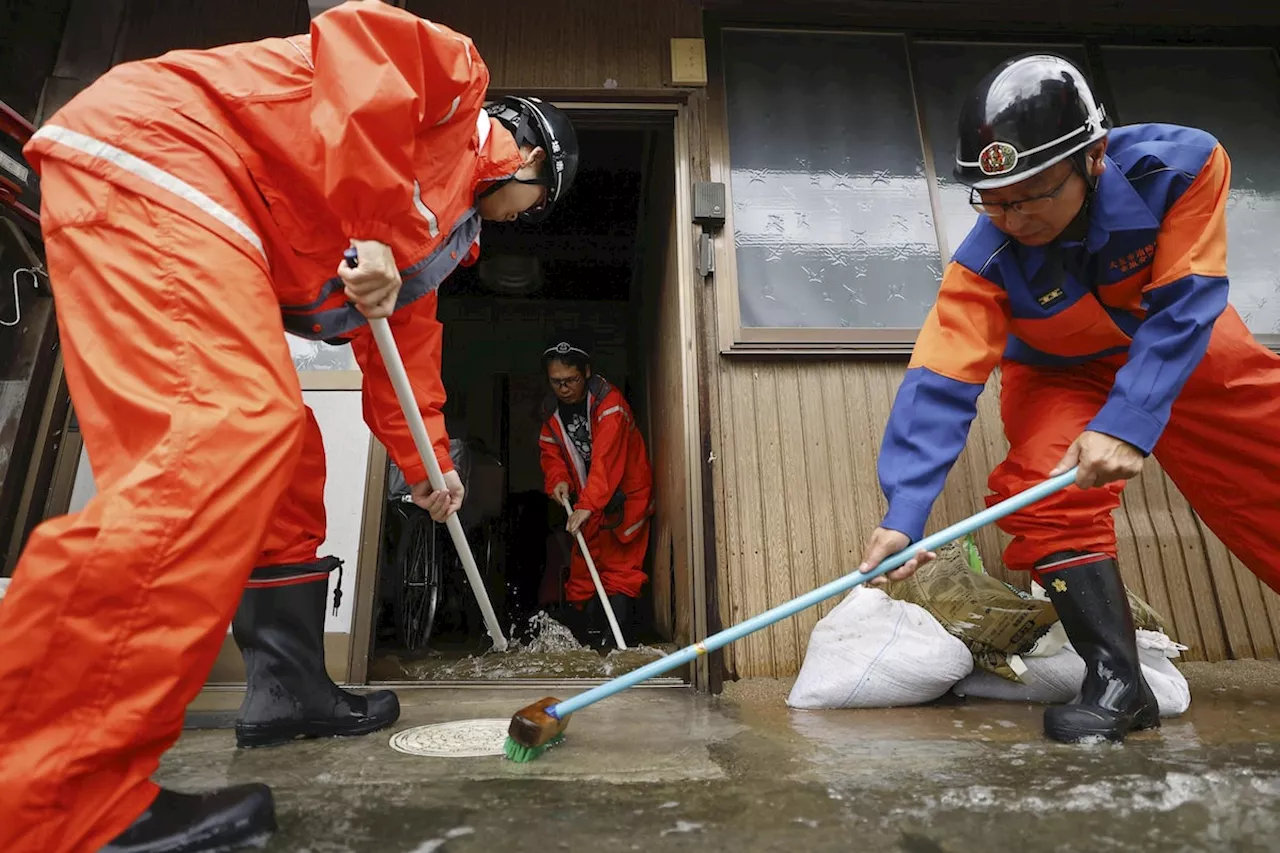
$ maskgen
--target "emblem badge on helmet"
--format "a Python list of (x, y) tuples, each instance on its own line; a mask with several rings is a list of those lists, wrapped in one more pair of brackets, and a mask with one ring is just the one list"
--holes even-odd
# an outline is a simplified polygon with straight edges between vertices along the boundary
[(999, 175), (1008, 173), (1016, 166), (1018, 159), (1018, 151), (1008, 143), (996, 141), (989, 144), (981, 151), (979, 158), (979, 165), (983, 173), (987, 175)]

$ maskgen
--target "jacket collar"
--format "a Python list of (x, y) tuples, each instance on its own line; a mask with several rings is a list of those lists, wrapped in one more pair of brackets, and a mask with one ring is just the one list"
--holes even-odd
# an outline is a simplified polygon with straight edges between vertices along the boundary
[(1053, 245), (1045, 247), (1028, 247), (1014, 242), (1023, 274), (1028, 281), (1034, 279), (1050, 254), (1056, 255), (1062, 250), (1083, 246), (1088, 253), (1095, 254), (1108, 243), (1112, 234), (1117, 232), (1159, 229), (1160, 222), (1114, 160), (1105, 155), (1106, 168), (1101, 175), (1089, 203), (1087, 234), (1084, 241), (1058, 241)]
[(1146, 230), (1157, 230), (1160, 226), (1160, 222), (1114, 160), (1105, 155), (1106, 168), (1099, 178), (1090, 210), (1089, 227), (1085, 242), (1086, 249), (1091, 253), (1096, 253), (1108, 242), (1112, 233), (1125, 231)]
[[(588, 411), (593, 414), (595, 410), (614, 388), (603, 376), (594, 373), (587, 381), (587, 395), (586, 399)], [(542, 416), (544, 420), (552, 420), (558, 411), (559, 399), (553, 394), (548, 394), (544, 399), (542, 407)]]

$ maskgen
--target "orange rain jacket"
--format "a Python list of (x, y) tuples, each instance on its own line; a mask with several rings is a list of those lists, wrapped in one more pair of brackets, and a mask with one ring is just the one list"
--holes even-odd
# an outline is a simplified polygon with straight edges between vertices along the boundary
[(304, 338), (350, 342), (364, 375), (364, 418), (412, 484), (427, 478), (363, 315), (346, 302), (336, 268), (351, 238), (390, 244), (405, 281), (391, 323), (443, 471), (453, 470), (441, 408), (446, 397), (440, 376), (442, 328), (435, 315), (435, 289), (460, 264), (475, 261), (481, 222), (473, 201), (479, 183), (513, 175), (521, 159), (512, 136), (482, 110), (490, 74), (468, 37), (381, 2), (347, 2), (315, 18), (309, 34), (197, 51), (174, 51), (154, 59), (118, 66), (83, 92), (37, 132), (23, 153), (38, 171), (43, 160), (56, 159), (91, 172), (199, 222), (253, 258), (272, 280), (287, 330)]
[[(631, 410), (622, 393), (602, 377), (593, 375), (587, 382), (586, 410), (591, 432), (592, 451), (589, 472), (572, 441), (568, 438), (554, 396), (544, 404), (544, 421), (540, 435), (541, 461), (546, 491), (550, 496), (558, 483), (567, 482), (577, 497), (575, 508), (589, 510), (592, 514), (581, 531), (591, 552), (607, 594), (620, 593), (632, 598), (638, 597), (645, 582), (644, 563), (648, 545), (647, 522), (655, 510), (652, 471), (645, 445)], [(575, 548), (565, 589), (568, 601), (581, 603), (597, 595), (583, 555)], [(616, 511), (609, 504), (616, 494), (622, 495), (622, 506)]]
[(594, 376), (588, 380), (587, 408), (591, 431), (592, 449), (591, 467), (588, 473), (572, 442), (568, 439), (553, 397), (544, 407), (544, 422), (540, 432), (541, 464), (544, 473), (546, 492), (550, 495), (558, 482), (567, 482), (578, 497), (575, 508), (593, 512), (593, 525), (603, 521), (603, 511), (618, 490), (623, 494), (622, 517), (613, 533), (625, 544), (636, 536), (654, 509), (652, 498), (652, 472), (644, 441), (635, 422), (634, 416), (622, 393), (602, 377)]

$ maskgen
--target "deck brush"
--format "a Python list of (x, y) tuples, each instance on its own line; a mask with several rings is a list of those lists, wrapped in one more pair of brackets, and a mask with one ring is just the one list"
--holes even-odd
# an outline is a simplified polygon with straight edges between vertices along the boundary
[(528, 762), (540, 757), (548, 748), (562, 740), (565, 728), (573, 713), (636, 684), (685, 664), (823, 601), (898, 568), (920, 553), (928, 552), (955, 541), (996, 520), (1026, 507), (1073, 484), (1079, 469), (1074, 468), (1047, 480), (905, 548), (865, 573), (856, 570), (817, 589), (782, 604), (696, 643), (564, 701), (548, 697), (517, 712), (512, 718), (504, 751), (512, 761)]
[(557, 698), (547, 697), (517, 712), (512, 719), (503, 751), (510, 760), (520, 763), (530, 762), (538, 758), (548, 749), (562, 742), (564, 738), (564, 730), (571, 715), (566, 714), (559, 718), (551, 709), (561, 703)]

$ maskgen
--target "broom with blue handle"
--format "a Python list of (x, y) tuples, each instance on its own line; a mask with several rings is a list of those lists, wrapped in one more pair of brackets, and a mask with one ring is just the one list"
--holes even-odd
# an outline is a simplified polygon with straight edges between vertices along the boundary
[[(385, 318), (369, 319), (369, 325), (401, 407), (417, 450), (427, 472), (429, 481), (434, 490), (440, 491), (446, 488), (441, 467), (437, 459), (390, 326)], [(495, 651), (504, 652), (508, 646), (459, 518), (455, 512), (447, 518), (446, 525), (475, 597)], [(353, 247), (344, 251), (344, 259), (349, 267), (355, 268), (359, 262), (357, 250)]]
[(532, 761), (561, 739), (571, 714), (646, 680), (675, 668), (819, 603), (900, 567), (922, 551), (932, 551), (1068, 487), (1075, 481), (1078, 468), (1068, 470), (903, 549), (866, 573), (855, 571), (825, 585), (678, 651), (564, 701), (546, 698), (521, 710), (512, 718), (505, 747), (506, 756), (517, 762)]

